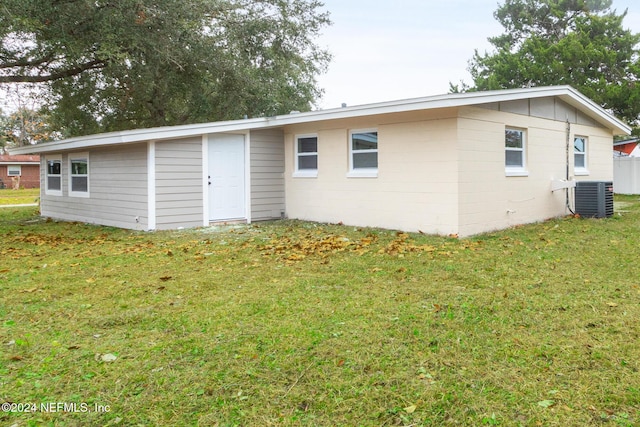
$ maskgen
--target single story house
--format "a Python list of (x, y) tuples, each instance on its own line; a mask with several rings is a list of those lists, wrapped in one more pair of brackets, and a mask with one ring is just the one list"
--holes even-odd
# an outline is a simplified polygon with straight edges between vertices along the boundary
[(630, 127), (569, 86), (557, 86), (443, 95), (270, 117), (117, 132), (75, 138), (13, 150), (15, 154), (41, 153), (41, 213), (48, 217), (143, 230), (154, 230), (206, 226), (213, 222), (266, 220), (286, 217), (291, 218), (448, 235), (466, 236), (567, 214), (575, 180), (613, 180), (612, 143), (614, 135), (630, 134)]
[(40, 156), (36, 155), (0, 155), (0, 188), (11, 188), (14, 183), (22, 188), (38, 188), (40, 184)]

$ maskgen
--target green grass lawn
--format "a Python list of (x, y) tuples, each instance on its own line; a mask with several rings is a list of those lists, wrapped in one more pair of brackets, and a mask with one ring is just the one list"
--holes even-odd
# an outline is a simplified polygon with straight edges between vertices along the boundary
[[(0, 402), (14, 402), (23, 412), (0, 412), (1, 425), (240, 426), (492, 426), (640, 426), (640, 202), (637, 197), (617, 198), (619, 213), (607, 220), (564, 218), (461, 240), (381, 230), (285, 221), (230, 228), (147, 233), (38, 219), (37, 208), (0, 209), (0, 351)], [(60, 402), (56, 413), (40, 405)]]
[(5, 205), (30, 204), (37, 203), (39, 199), (40, 195), (40, 189), (36, 188), (37, 189), (21, 189), (17, 190), (9, 189), (0, 189), (0, 206)]

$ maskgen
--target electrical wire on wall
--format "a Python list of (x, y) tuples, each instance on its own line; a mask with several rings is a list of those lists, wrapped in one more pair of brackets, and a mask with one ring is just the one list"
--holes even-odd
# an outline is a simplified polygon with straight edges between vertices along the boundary
[[(566, 180), (568, 183), (570, 176), (570, 151), (571, 129), (571, 124), (567, 115), (566, 122)], [(572, 215), (576, 215), (575, 214), (574, 210), (572, 210), (570, 202), (570, 188), (566, 188), (566, 207)]]

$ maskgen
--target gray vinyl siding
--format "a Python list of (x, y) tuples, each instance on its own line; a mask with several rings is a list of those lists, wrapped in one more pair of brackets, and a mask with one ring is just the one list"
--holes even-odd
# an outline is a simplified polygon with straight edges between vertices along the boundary
[(284, 155), (284, 134), (282, 130), (261, 130), (252, 132), (250, 139), (251, 143), (250, 148), (251, 158), (250, 162), (251, 172), (251, 219), (255, 221), (280, 218), (285, 211)]
[(156, 230), (182, 228), (203, 226), (204, 211), (203, 192), (203, 180), (202, 137), (197, 137), (158, 142), (156, 142), (155, 153), (156, 221)]
[(82, 151), (89, 154), (89, 197), (69, 197), (69, 155), (74, 153), (62, 153), (61, 171), (62, 179), (62, 196), (47, 195), (45, 190), (46, 182), (46, 163), (51, 154), (43, 155), (41, 162), (41, 214), (45, 217), (125, 228), (145, 230), (148, 224), (147, 193), (147, 147), (146, 143), (132, 145)]

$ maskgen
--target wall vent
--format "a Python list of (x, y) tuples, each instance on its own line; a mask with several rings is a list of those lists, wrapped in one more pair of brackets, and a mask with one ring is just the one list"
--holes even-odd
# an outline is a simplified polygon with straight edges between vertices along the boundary
[(611, 217), (614, 213), (613, 202), (613, 183), (610, 181), (578, 181), (575, 190), (575, 212), (582, 217), (599, 218)]

